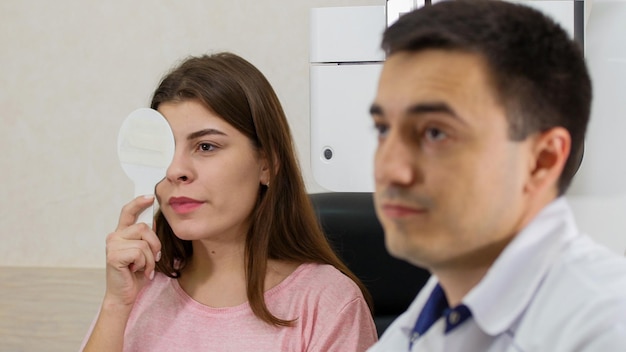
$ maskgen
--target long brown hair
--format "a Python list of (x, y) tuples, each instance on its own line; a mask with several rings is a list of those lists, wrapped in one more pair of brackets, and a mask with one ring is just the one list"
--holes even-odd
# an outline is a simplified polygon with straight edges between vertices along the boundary
[[(151, 107), (156, 110), (160, 103), (193, 99), (199, 101), (249, 138), (253, 144), (268, 160), (271, 172), (270, 187), (259, 185), (257, 203), (250, 217), (250, 227), (247, 234), (245, 247), (247, 292), (249, 303), (254, 314), (267, 323), (279, 326), (290, 326), (292, 321), (274, 316), (268, 309), (264, 300), (264, 286), (268, 259), (286, 260), (299, 263), (312, 262), (332, 265), (353, 280), (360, 288), (368, 304), (372, 308), (371, 298), (365, 287), (360, 281), (335, 254), (322, 231), (305, 188), (295, 153), (289, 126), (281, 105), (271, 85), (260, 71), (246, 60), (232, 53), (219, 53), (197, 57), (190, 57), (164, 77), (154, 94)], [(191, 242), (179, 239), (174, 233), (161, 211), (156, 214), (156, 231), (162, 243), (162, 258), (157, 264), (157, 270), (173, 278), (178, 278), (193, 253)]]

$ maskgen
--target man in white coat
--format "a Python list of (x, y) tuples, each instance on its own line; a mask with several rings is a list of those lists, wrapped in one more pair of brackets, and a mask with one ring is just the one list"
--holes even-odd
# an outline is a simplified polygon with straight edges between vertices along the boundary
[(375, 161), (375, 208), (385, 231), (386, 248), (392, 255), (429, 270), (433, 276), (408, 309), (387, 330), (371, 351), (548, 351), (626, 351), (626, 259), (598, 245), (578, 230), (564, 195), (581, 161), (592, 96), (591, 84), (582, 51), (558, 24), (532, 8), (500, 1), (462, 0), (437, 3), (406, 14), (385, 31), (382, 46), (388, 54), (370, 112), (379, 135)]

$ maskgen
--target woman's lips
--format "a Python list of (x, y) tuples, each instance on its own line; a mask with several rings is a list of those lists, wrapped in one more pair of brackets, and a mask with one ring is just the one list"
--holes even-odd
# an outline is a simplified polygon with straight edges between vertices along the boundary
[(179, 214), (186, 214), (194, 211), (200, 207), (204, 204), (204, 202), (190, 198), (184, 197), (171, 197), (168, 203), (175, 212)]

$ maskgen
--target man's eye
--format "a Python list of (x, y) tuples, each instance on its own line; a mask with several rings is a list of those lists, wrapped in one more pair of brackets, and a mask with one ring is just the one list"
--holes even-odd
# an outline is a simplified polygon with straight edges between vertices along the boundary
[(374, 126), (374, 127), (377, 132), (379, 137), (384, 137), (388, 131), (388, 126), (384, 124), (380, 123), (376, 123)]
[(446, 138), (447, 137), (446, 133), (441, 130), (437, 128), (427, 128), (424, 132), (424, 136), (427, 140), (434, 141), (438, 141)]

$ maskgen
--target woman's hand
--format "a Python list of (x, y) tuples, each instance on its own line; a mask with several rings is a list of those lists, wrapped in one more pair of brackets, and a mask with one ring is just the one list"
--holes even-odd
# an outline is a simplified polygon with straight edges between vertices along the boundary
[(160, 258), (161, 244), (155, 232), (144, 223), (135, 223), (139, 214), (154, 202), (154, 196), (139, 196), (124, 206), (121, 212), (117, 229), (106, 237), (106, 256), (107, 260), (106, 271), (106, 291), (104, 301), (105, 305), (113, 305), (119, 308), (124, 306), (131, 308), (139, 292), (147, 281), (154, 277), (155, 264)]
[(83, 351), (87, 352), (96, 351), (123, 351), (125, 328), (134, 303), (139, 292), (148, 280), (153, 278), (156, 261), (160, 259), (161, 244), (154, 231), (144, 223), (135, 224), (140, 213), (154, 202), (154, 196), (143, 196), (136, 198), (124, 206), (121, 213), (116, 231), (107, 236), (106, 245), (107, 264), (106, 269), (106, 292), (100, 312)]

